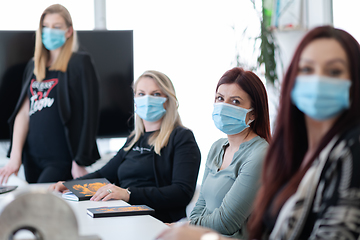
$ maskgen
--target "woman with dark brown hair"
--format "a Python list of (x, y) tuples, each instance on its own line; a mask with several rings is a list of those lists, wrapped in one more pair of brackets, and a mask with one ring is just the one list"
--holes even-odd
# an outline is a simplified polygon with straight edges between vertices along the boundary
[(359, 224), (358, 217), (359, 207), (360, 179), (356, 173), (360, 163), (359, 125), (360, 121), (360, 49), (359, 44), (348, 32), (328, 26), (316, 28), (309, 32), (302, 40), (295, 53), (282, 85), (281, 99), (274, 140), (270, 147), (266, 158), (262, 180), (262, 186), (257, 197), (253, 214), (249, 226), (251, 238), (260, 238), (269, 234), (269, 239), (315, 238), (357, 239), (359, 235)]
[(260, 186), (260, 178), (263, 162), (270, 139), (270, 129), (266, 89), (260, 79), (252, 71), (245, 71), (241, 68), (236, 67), (226, 72), (219, 81), (216, 88), (214, 108), (212, 116), (216, 127), (227, 135), (227, 138), (221, 138), (213, 144), (209, 152), (199, 197), (190, 217), (190, 224), (211, 228), (225, 235), (235, 237), (247, 237), (246, 225), (257, 191)]
[[(302, 40), (296, 51), (283, 81), (281, 94), (280, 105), (275, 132), (266, 157), (262, 177), (262, 185), (256, 198), (254, 209), (248, 225), (250, 239), (358, 239), (360, 234), (360, 207), (359, 203), (360, 189), (360, 177), (357, 173), (360, 166), (360, 49), (358, 42), (349, 34), (345, 31), (328, 26), (314, 28)], [(163, 239), (202, 239), (203, 235), (216, 234), (207, 229), (189, 228), (179, 228), (165, 233)]]

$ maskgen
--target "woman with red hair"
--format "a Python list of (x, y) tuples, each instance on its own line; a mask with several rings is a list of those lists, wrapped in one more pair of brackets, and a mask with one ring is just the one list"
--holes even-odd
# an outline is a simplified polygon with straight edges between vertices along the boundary
[(190, 216), (190, 224), (207, 227), (229, 236), (242, 238), (247, 236), (246, 225), (257, 192), (260, 186), (260, 179), (263, 162), (270, 139), (270, 129), (267, 96), (265, 88), (260, 79), (252, 71), (245, 71), (241, 68), (237, 67), (226, 72), (220, 79), (216, 88), (214, 108), (212, 116), (216, 127), (227, 135), (227, 138), (221, 138), (213, 144), (208, 155), (202, 184), (198, 200)]
[[(256, 198), (254, 209), (248, 225), (250, 239), (358, 239), (360, 234), (360, 206), (359, 202), (360, 190), (360, 176), (357, 172), (360, 166), (360, 45), (349, 33), (329, 26), (314, 28), (302, 40), (295, 53), (282, 84), (280, 106), (274, 136), (265, 160), (262, 176), (262, 185)], [(179, 228), (163, 233), (163, 239), (179, 239), (186, 236), (186, 239), (200, 239), (202, 235), (216, 234), (207, 229), (191, 228)], [(212, 239), (222, 239), (218, 236)]]

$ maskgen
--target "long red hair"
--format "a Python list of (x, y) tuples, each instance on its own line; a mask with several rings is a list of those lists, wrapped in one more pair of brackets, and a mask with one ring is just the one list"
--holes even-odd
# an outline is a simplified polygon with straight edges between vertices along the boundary
[[(274, 132), (273, 140), (270, 144), (269, 149), (264, 164), (261, 181), (262, 185), (259, 191), (254, 204), (254, 210), (248, 223), (249, 235), (251, 239), (260, 239), (264, 230), (263, 220), (263, 216), (274, 196), (282, 186), (286, 186), (277, 196), (274, 203), (276, 213), (290, 196), (295, 193), (302, 178), (314, 160), (335, 135), (342, 132), (348, 128), (360, 123), (360, 50), (359, 43), (349, 34), (345, 31), (328, 26), (322, 26), (314, 29), (308, 32), (300, 43), (292, 59), (291, 63), (283, 80), (281, 91), (280, 104)], [(298, 65), (301, 54), (305, 47), (311, 42), (321, 38), (331, 38), (337, 40), (341, 45), (347, 54), (352, 84), (350, 91), (351, 101), (350, 109), (344, 112), (338, 119), (332, 128), (324, 137), (320, 143), (310, 162), (305, 167), (299, 169), (308, 147), (308, 142), (304, 115), (291, 101), (290, 95), (294, 85), (295, 79), (298, 74)]]
[(250, 124), (250, 128), (258, 135), (263, 138), (269, 143), (271, 139), (270, 126), (267, 94), (264, 85), (257, 75), (250, 71), (246, 71), (239, 67), (236, 67), (232, 69), (227, 71), (220, 79), (217, 85), (216, 92), (221, 84), (230, 84), (235, 83), (249, 95), (251, 99), (251, 106), (254, 110), (255, 120)]

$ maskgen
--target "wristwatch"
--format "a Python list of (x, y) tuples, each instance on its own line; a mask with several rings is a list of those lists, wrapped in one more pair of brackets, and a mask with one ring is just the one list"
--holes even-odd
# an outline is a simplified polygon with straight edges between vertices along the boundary
[(131, 190), (130, 192), (129, 188), (126, 188), (127, 193), (130, 195), (131, 195)]
[(214, 232), (209, 232), (204, 234), (203, 234), (200, 239), (201, 240), (220, 240), (220, 238), (219, 234), (218, 234)]

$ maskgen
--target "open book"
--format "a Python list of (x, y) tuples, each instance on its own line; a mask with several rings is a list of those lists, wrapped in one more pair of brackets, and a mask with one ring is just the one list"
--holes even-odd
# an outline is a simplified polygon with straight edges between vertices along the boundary
[(103, 178), (98, 178), (96, 179), (74, 180), (64, 182), (63, 184), (71, 191), (69, 192), (64, 193), (63, 192), (62, 197), (69, 200), (78, 201), (88, 200), (95, 194), (98, 189), (110, 183), (107, 179)]

